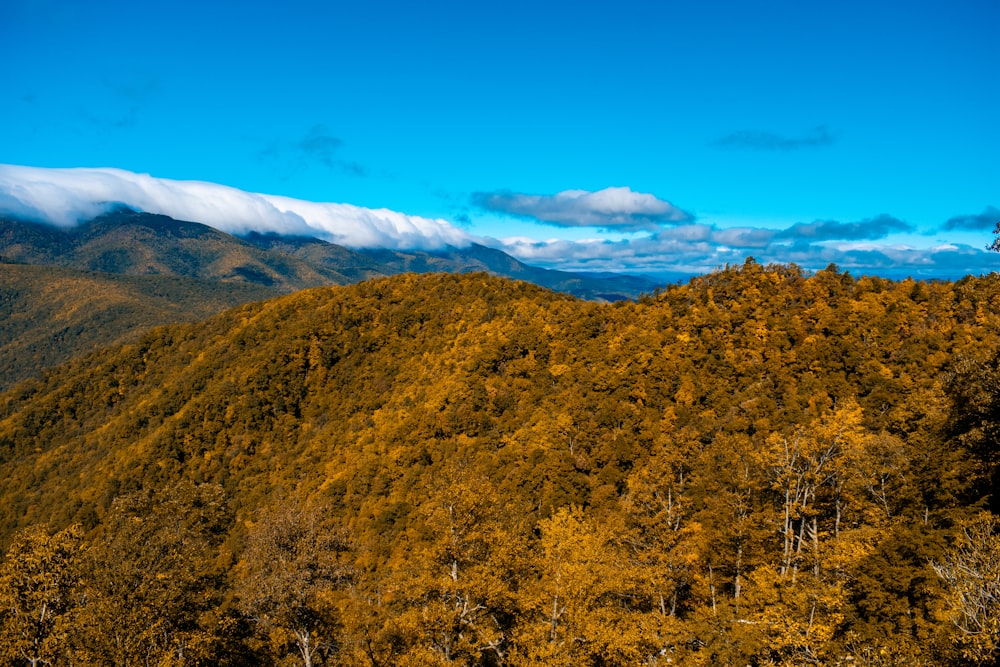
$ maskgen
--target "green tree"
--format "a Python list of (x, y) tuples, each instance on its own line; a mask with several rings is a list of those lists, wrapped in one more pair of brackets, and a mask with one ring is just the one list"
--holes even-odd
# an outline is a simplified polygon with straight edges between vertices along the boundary
[(998, 221), (994, 229), (993, 233), (995, 237), (988, 249), (995, 252), (1000, 252), (1000, 221)]

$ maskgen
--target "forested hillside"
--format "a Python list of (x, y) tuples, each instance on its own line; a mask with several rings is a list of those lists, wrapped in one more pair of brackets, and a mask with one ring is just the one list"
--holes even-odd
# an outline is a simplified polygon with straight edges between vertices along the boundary
[(589, 276), (528, 266), (500, 251), (476, 245), (435, 251), (351, 250), (319, 239), (254, 233), (239, 238), (201, 224), (121, 208), (67, 229), (0, 215), (0, 323), (0, 391), (99, 345), (132, 342), (153, 325), (196, 321), (236, 305), (314, 287), (345, 284), (406, 272), (485, 272), (524, 280), (585, 298), (610, 301), (631, 298), (653, 290), (656, 284), (644, 278), (620, 275)]
[(6, 263), (49, 265), (113, 274), (136, 275), (164, 275), (262, 286), (283, 293), (320, 285), (343, 284), (380, 274), (366, 269), (370, 261), (343, 248), (324, 243), (340, 261), (340, 266), (315, 264), (285, 253), (275, 253), (202, 224), (124, 209), (120, 209), (99, 216), (74, 227), (64, 228), (0, 216), (0, 260)]
[(814, 274), (750, 261), (633, 302), (597, 304), (487, 275), (404, 275), (343, 287), (319, 288), (227, 311), (202, 323), (156, 328), (136, 343), (80, 358), (0, 396), (0, 533), (7, 556), (0, 570), (0, 652), (12, 666), (36, 658), (58, 664), (552, 665), (995, 664), (1000, 627), (997, 425), (1000, 407), (1000, 275), (943, 284), (854, 277), (831, 268)]
[(172, 276), (142, 275), (135, 276), (72, 270), (59, 267), (0, 263), (0, 320), (3, 324), (0, 334), (0, 391), (78, 355), (117, 343), (133, 342), (155, 325), (202, 320), (223, 310), (247, 302), (272, 298), (279, 294), (276, 290), (253, 284), (212, 281)]

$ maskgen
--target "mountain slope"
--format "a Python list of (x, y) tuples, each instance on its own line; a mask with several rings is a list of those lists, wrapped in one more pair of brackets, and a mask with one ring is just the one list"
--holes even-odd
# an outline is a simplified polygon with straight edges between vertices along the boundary
[(155, 325), (201, 320), (232, 306), (277, 296), (276, 290), (252, 284), (210, 281), (166, 275), (125, 275), (80, 271), (54, 266), (0, 263), (0, 384), (0, 391), (44, 370), (101, 347), (133, 341)]
[[(34, 523), (98, 527), (115, 514), (115, 497), (180, 488), (178, 484), (217, 484), (233, 513), (224, 548), (213, 562), (228, 570), (216, 585), (241, 578), (238, 553), (259, 509), (286, 510), (294, 500), (323, 506), (350, 535), (354, 598), (343, 603), (343, 651), (366, 644), (389, 664), (425, 664), (431, 640), (444, 628), (463, 627), (449, 602), (456, 594), (483, 608), (496, 648), (526, 657), (512, 664), (544, 664), (549, 651), (565, 651), (563, 664), (634, 664), (668, 650), (684, 661), (748, 665), (809, 654), (826, 663), (867, 646), (939, 661), (950, 639), (945, 592), (929, 563), (946, 558), (955, 527), (988, 502), (996, 481), (995, 450), (975, 434), (955, 431), (950, 391), (966, 377), (994, 377), (961, 370), (995, 357), (1000, 337), (1000, 280), (994, 277), (937, 284), (859, 279), (827, 270), (806, 278), (797, 269), (746, 264), (633, 303), (597, 304), (482, 274), (399, 276), (343, 287), (319, 288), (226, 311), (202, 323), (156, 328), (137, 342), (73, 361), (0, 397), (0, 536)], [(554, 591), (575, 615), (544, 624)], [(587, 638), (553, 645), (553, 634)], [(496, 664), (480, 656), (467, 664)]]
[[(613, 277), (594, 278), (530, 267), (501, 252), (480, 246), (431, 253), (378, 250), (357, 252), (316, 239), (257, 234), (237, 238), (200, 224), (121, 209), (68, 229), (0, 217), (0, 265), (3, 269), (4, 312), (18, 316), (0, 331), (0, 390), (100, 343), (117, 343), (133, 339), (152, 325), (197, 320), (225, 307), (321, 285), (339, 285), (406, 272), (460, 272), (483, 271), (524, 280), (590, 299), (617, 300), (653, 291), (655, 285), (637, 278)], [(20, 265), (49, 266), (92, 273), (86, 274), (11, 268)], [(183, 284), (179, 279), (202, 281)]]
[[(637, 457), (637, 447), (660, 431), (654, 424), (668, 411), (678, 421), (765, 433), (798, 422), (838, 397), (854, 396), (871, 410), (872, 425), (905, 431), (917, 428), (900, 402), (937, 390), (935, 374), (953, 354), (970, 355), (996, 335), (998, 317), (987, 312), (979, 325), (976, 311), (998, 300), (996, 281), (971, 281), (961, 287), (889, 284), (854, 286), (848, 277), (745, 276), (736, 272), (672, 290), (654, 302), (614, 307), (575, 301), (531, 286), (483, 276), (404, 276), (343, 288), (318, 289), (229, 311), (201, 324), (158, 329), (138, 343), (70, 364), (20, 393), (4, 397), (4, 433), (52, 448), (70, 438), (81, 438), (67, 453), (117, 446), (116, 463), (134, 462), (105, 478), (142, 482), (144, 466), (155, 462), (177, 472), (200, 469), (211, 478), (236, 474), (228, 467), (243, 448), (214, 452), (220, 432), (230, 442), (254, 440), (257, 452), (246, 460), (296, 456), (295, 447), (356, 447), (363, 441), (380, 448), (400, 438), (416, 447), (463, 436), (499, 448), (505, 436), (565, 412), (574, 415), (578, 453), (617, 442)], [(61, 424), (50, 439), (9, 427), (34, 412), (44, 423)], [(605, 453), (582, 469), (601, 470), (608, 481), (615, 458)], [(292, 460), (253, 469), (291, 471)], [(560, 438), (553, 432), (540, 439), (556, 447)], [(863, 308), (872, 312), (867, 318), (849, 315)], [(923, 301), (910, 298), (909, 291), (923, 291)], [(756, 413), (767, 418), (749, 429)], [(620, 440), (622, 429), (640, 429)], [(20, 461), (31, 464), (31, 446)]]
[(286, 293), (323, 284), (345, 284), (353, 281), (329, 266), (314, 266), (283, 253), (267, 252), (249, 243), (201, 224), (174, 220), (165, 216), (117, 210), (68, 229), (64, 229), (6, 218), (0, 220), (0, 257), (11, 263), (46, 264), (91, 271), (129, 275), (166, 275), (258, 285)]
[[(145, 466), (224, 479), (236, 474), (231, 456), (261, 461), (302, 455), (312, 447), (324, 448), (323, 461), (342, 444), (352, 450), (363, 441), (380, 448), (401, 437), (412, 446), (439, 446), (438, 439), (464, 438), (501, 449), (507, 436), (562, 414), (573, 414), (578, 464), (616, 484), (633, 460), (586, 449), (619, 443), (634, 458), (656, 439), (664, 413), (673, 415), (671, 430), (685, 423), (764, 434), (795, 424), (851, 395), (868, 411), (871, 426), (905, 433), (921, 427), (904, 403), (941, 390), (938, 374), (953, 357), (979, 358), (1000, 346), (1000, 281), (993, 277), (936, 285), (853, 278), (824, 271), (810, 278), (786, 269), (763, 270), (754, 266), (711, 275), (639, 303), (597, 304), (483, 274), (398, 276), (345, 287), (319, 288), (226, 311), (202, 323), (158, 328), (136, 343), (77, 359), (4, 398), (1, 434), (32, 445), (9, 449), (21, 463), (33, 466), (35, 445), (73, 455), (98, 447), (103, 462), (127, 467), (87, 479), (142, 483)], [(228, 443), (253, 441), (256, 454), (240, 447), (218, 452), (220, 433)], [(49, 435), (13, 427), (24, 420), (56, 428)], [(289, 461), (252, 467), (257, 471), (298, 468)], [(518, 446), (532, 446), (525, 430)], [(591, 504), (590, 490), (575, 500)]]

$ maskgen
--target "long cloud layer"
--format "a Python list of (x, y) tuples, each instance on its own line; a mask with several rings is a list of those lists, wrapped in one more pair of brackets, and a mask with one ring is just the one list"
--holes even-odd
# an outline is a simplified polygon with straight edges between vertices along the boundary
[(46, 169), (0, 164), (0, 212), (39, 220), (66, 227), (96, 216), (118, 205), (125, 205), (145, 212), (163, 214), (178, 219), (199, 222), (229, 233), (241, 234), (252, 231), (311, 236), (354, 248), (379, 247), (398, 249), (434, 249), (446, 246), (465, 246), (474, 241), (473, 237), (443, 220), (412, 216), (385, 209), (370, 209), (341, 203), (316, 203), (279, 196), (251, 193), (214, 183), (164, 179), (117, 169)]

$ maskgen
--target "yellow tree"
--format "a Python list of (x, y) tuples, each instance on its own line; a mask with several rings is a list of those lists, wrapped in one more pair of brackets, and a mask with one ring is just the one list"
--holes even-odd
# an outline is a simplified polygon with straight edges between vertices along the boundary
[(181, 483), (160, 492), (137, 492), (115, 500), (99, 534), (82, 555), (81, 578), (85, 599), (76, 616), (76, 640), (85, 658), (94, 664), (126, 665), (152, 661), (162, 664), (210, 664), (219, 641), (210, 622), (220, 601), (212, 570), (217, 547), (229, 523), (223, 490), (218, 485)]
[(350, 546), (345, 532), (336, 525), (322, 508), (306, 507), (291, 502), (261, 511), (250, 529), (238, 568), (240, 576), (234, 588), (240, 609), (256, 622), (258, 628), (282, 659), (296, 653), (304, 667), (319, 664), (336, 650), (336, 593), (349, 583), (351, 570), (342, 560)]
[(630, 602), (636, 598), (634, 577), (625, 555), (612, 537), (620, 532), (606, 522), (598, 523), (589, 521), (580, 507), (561, 507), (553, 516), (540, 522), (541, 541), (537, 564), (538, 580), (523, 582), (522, 614), (510, 660), (512, 665), (616, 665), (635, 664), (647, 658), (653, 649), (643, 625), (629, 610)]
[(744, 434), (717, 433), (697, 456), (691, 476), (690, 493), (693, 525), (700, 529), (690, 533), (690, 544), (699, 557), (691, 566), (694, 584), (682, 631), (690, 637), (683, 643), (694, 652), (689, 656), (679, 653), (685, 659), (707, 664), (745, 662), (753, 653), (759, 629), (749, 621), (754, 609), (746, 591), (753, 582), (748, 577), (771, 557), (769, 515), (762, 498), (766, 481), (754, 457), (759, 455), (759, 446)]
[(74, 607), (73, 597), (77, 582), (75, 574), (82, 532), (76, 525), (51, 535), (45, 526), (30, 526), (17, 534), (0, 568), (0, 659), (12, 664), (25, 662), (32, 667), (47, 666), (69, 657), (68, 633), (69, 629), (67, 620)]
[(702, 527), (693, 517), (694, 511), (690, 485), (696, 447), (693, 439), (682, 434), (654, 450), (651, 457), (628, 477), (628, 494), (622, 499), (626, 529), (622, 542), (638, 575), (639, 592), (646, 598), (646, 604), (637, 605), (636, 613), (641, 609), (650, 612), (650, 624), (662, 649), (670, 651), (683, 641), (681, 617), (689, 613), (700, 597), (700, 570), (703, 553)]
[(876, 437), (866, 431), (862, 424), (863, 412), (854, 400), (849, 400), (832, 412), (788, 434), (775, 433), (767, 438), (761, 460), (771, 482), (771, 491), (778, 507), (778, 532), (781, 537), (781, 557), (778, 570), (781, 577), (794, 583), (802, 568), (807, 567), (818, 577), (830, 556), (825, 550), (828, 540), (831, 545), (841, 537), (848, 513), (858, 521), (865, 517), (870, 520), (891, 515), (891, 500), (887, 494), (893, 473), (901, 464), (896, 441), (888, 437)]
[(383, 636), (390, 627), (401, 637), (404, 648), (393, 660), (400, 665), (455, 664), (504, 664), (509, 649), (511, 620), (516, 612), (514, 591), (525, 562), (517, 527), (521, 523), (511, 518), (490, 480), (470, 470), (465, 463), (445, 466), (428, 500), (421, 504), (421, 539), (406, 555), (406, 559), (390, 563), (392, 574), (383, 582), (386, 588), (384, 600), (393, 613), (382, 629)]
[(948, 607), (956, 630), (954, 641), (963, 658), (977, 664), (989, 664), (1000, 655), (1000, 518), (988, 512), (984, 512), (965, 525), (957, 543), (942, 562), (933, 564), (934, 569), (943, 581), (948, 592)]
[(808, 661), (828, 659), (834, 649), (832, 642), (842, 632), (848, 612), (849, 584), (860, 563), (873, 551), (880, 527), (887, 526), (893, 517), (896, 491), (905, 463), (900, 441), (885, 434), (873, 434), (864, 429), (862, 409), (852, 400), (844, 400), (839, 407), (789, 434), (774, 433), (767, 438), (759, 462), (769, 477), (772, 520), (779, 538), (776, 558), (753, 571), (747, 590), (747, 621), (759, 625), (766, 640), (763, 653), (775, 659)]

